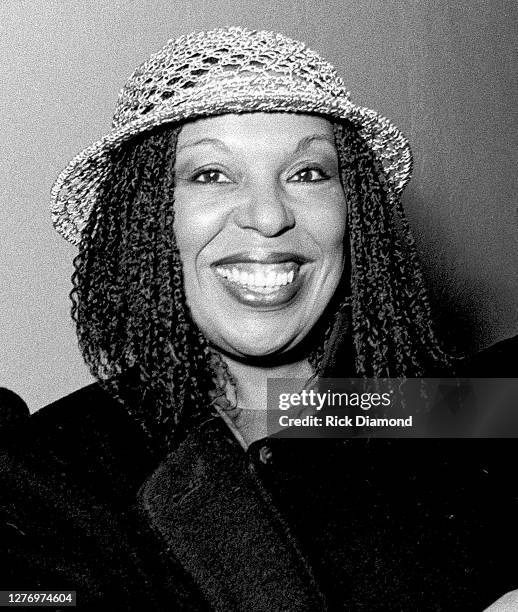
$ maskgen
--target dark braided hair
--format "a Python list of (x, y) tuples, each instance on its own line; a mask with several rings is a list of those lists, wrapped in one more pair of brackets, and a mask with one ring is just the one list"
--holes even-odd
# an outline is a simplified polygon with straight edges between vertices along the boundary
[(348, 207), (348, 236), (350, 243), (350, 276), (352, 316), (352, 335), (354, 347), (356, 373), (363, 376), (378, 377), (425, 376), (439, 373), (451, 364), (451, 359), (443, 350), (434, 332), (429, 304), (414, 242), (400, 199), (389, 187), (382, 163), (353, 126), (345, 124), (334, 125), (336, 147), (340, 162), (342, 184)]
[[(132, 139), (111, 152), (110, 173), (100, 188), (95, 206), (83, 231), (72, 280), (72, 316), (76, 324), (80, 348), (93, 375), (140, 423), (158, 448), (167, 448), (194, 424), (208, 417), (210, 404), (215, 392), (214, 352), (191, 318), (184, 294), (182, 267), (173, 230), (174, 214), (174, 163), (177, 138), (181, 128), (166, 126)], [(343, 376), (418, 376), (447, 361), (432, 330), (429, 308), (413, 242), (399, 201), (388, 188), (381, 165), (352, 126), (336, 125), (335, 135), (348, 211), (351, 271), (341, 286), (351, 292), (352, 314), (352, 334), (348, 352), (354, 352), (355, 372), (344, 372)], [(335, 296), (312, 336), (313, 347), (308, 356), (317, 373), (326, 350), (331, 350), (329, 339), (338, 311), (344, 312), (344, 303)]]
[[(79, 253), (74, 261), (72, 300), (72, 316), (76, 323), (80, 347), (91, 372), (108, 391), (127, 406), (153, 440), (167, 448), (180, 427), (198, 416), (192, 411), (203, 405), (211, 379), (206, 367), (209, 348), (203, 336), (191, 322), (184, 295), (182, 268), (174, 235), (173, 172), (176, 144), (179, 129), (168, 128), (141, 136), (111, 153), (110, 174), (104, 182), (98, 197), (99, 206), (94, 208), (82, 236)], [(187, 406), (190, 412), (184, 415)]]

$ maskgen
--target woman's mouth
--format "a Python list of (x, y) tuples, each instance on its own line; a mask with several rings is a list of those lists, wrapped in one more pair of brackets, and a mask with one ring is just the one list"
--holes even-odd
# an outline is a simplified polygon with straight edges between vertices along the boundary
[(284, 261), (276, 263), (270, 263), (244, 261), (225, 264), (218, 264), (213, 267), (215, 274), (227, 292), (241, 303), (252, 306), (261, 307), (268, 306), (273, 307), (283, 305), (292, 300), (302, 285), (301, 263), (294, 261)]

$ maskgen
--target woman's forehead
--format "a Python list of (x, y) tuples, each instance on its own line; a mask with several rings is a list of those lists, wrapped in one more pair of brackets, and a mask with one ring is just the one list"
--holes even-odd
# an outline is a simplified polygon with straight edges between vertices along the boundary
[(219, 116), (201, 119), (187, 123), (183, 126), (178, 139), (178, 151), (198, 145), (208, 145), (216, 141), (236, 146), (251, 143), (277, 143), (295, 147), (301, 142), (329, 143), (334, 146), (334, 140), (333, 127), (330, 121), (322, 117), (304, 114), (284, 113), (261, 113), (227, 114)]

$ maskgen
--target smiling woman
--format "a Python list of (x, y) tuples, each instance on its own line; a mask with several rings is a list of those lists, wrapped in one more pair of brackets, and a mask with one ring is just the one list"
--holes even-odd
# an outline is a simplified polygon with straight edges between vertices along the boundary
[[(192, 318), (207, 340), (221, 352), (238, 385), (241, 433), (245, 432), (244, 414), (260, 430), (245, 433), (248, 442), (266, 435), (266, 380), (268, 376), (284, 376), (308, 379), (312, 374), (311, 366), (303, 354), (289, 356), (314, 327), (337, 289), (344, 267), (344, 238), (347, 208), (341, 182), (332, 124), (322, 117), (276, 113), (254, 113), (245, 115), (231, 115), (199, 120), (184, 126), (178, 137), (175, 171), (175, 233), (182, 263), (186, 296)], [(283, 365), (268, 363), (272, 356), (283, 361)], [(250, 356), (256, 358), (253, 367), (245, 365)]]
[(364, 444), (365, 440), (285, 440), (268, 437), (266, 413), (267, 378), (302, 378), (308, 385), (325, 376), (419, 376), (445, 370), (450, 362), (435, 336), (413, 242), (398, 198), (411, 173), (409, 144), (397, 129), (373, 111), (354, 105), (334, 69), (302, 44), (273, 33), (231, 28), (192, 35), (171, 42), (134, 72), (120, 95), (112, 132), (75, 157), (53, 186), (53, 219), (58, 232), (79, 247), (73, 279), (73, 313), (82, 354), (99, 382), (43, 409), (5, 436), (2, 478), (7, 493), (2, 522), (12, 584), (27, 589), (65, 588), (78, 591), (78, 603), (88, 608), (287, 611), (361, 610), (421, 610), (477, 609), (513, 587), (480, 542), (498, 522), (487, 519), (482, 500), (490, 499), (477, 459), (465, 471), (446, 447), (440, 453), (411, 449), (412, 465), (390, 445)]
[(184, 127), (179, 136), (176, 163), (175, 207), (176, 211), (175, 230), (183, 266), (187, 299), (195, 322), (209, 340), (232, 354), (265, 356), (285, 352), (300, 342), (314, 326), (336, 289), (342, 274), (346, 210), (345, 197), (341, 185), (332, 125), (323, 118), (300, 115), (255, 113), (248, 115), (230, 115), (197, 121)]

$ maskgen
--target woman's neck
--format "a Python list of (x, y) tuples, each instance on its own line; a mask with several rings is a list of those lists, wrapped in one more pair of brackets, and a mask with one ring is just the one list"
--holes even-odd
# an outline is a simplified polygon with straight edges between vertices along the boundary
[(238, 410), (234, 411), (231, 420), (225, 419), (240, 442), (245, 448), (255, 441), (268, 435), (267, 424), (267, 380), (271, 378), (300, 379), (307, 381), (313, 374), (313, 370), (307, 359), (269, 367), (263, 367), (247, 364), (233, 359), (225, 355), (223, 358), (234, 381)]
[(265, 411), (267, 406), (267, 380), (273, 378), (300, 379), (308, 380), (312, 375), (313, 371), (307, 359), (295, 362), (269, 367), (264, 367), (252, 366), (225, 356), (224, 359), (235, 382), (237, 395), (238, 404), (242, 409), (258, 411)]

